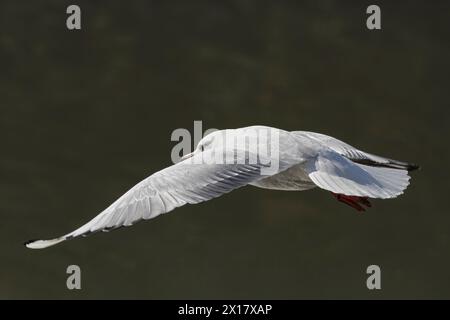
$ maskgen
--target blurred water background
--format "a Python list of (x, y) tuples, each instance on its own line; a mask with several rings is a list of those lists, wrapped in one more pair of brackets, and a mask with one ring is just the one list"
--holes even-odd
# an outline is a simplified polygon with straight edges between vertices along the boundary
[[(382, 31), (367, 31), (365, 10), (371, 3), (363, 1), (150, 1), (75, 1), (82, 9), (82, 31), (68, 31), (65, 26), (67, 1), (1, 1), (0, 5), (0, 220), (0, 298), (144, 298), (153, 299), (176, 298), (290, 298), (450, 298), (450, 214), (447, 206), (449, 173), (449, 1), (376, 1), (382, 11)], [(202, 120), (205, 128), (232, 128), (260, 124), (291, 130), (308, 130), (332, 135), (373, 153), (422, 164), (406, 194), (395, 200), (375, 201), (372, 209), (362, 215), (335, 200), (326, 191), (280, 192), (248, 187), (203, 204), (184, 207), (156, 219), (109, 233), (71, 241), (44, 251), (30, 251), (21, 244), (27, 239), (59, 236), (88, 221), (137, 182), (156, 171), (170, 165), (171, 132), (178, 127), (193, 130), (193, 120)], [(82, 291), (69, 291), (66, 287), (66, 266), (77, 263), (82, 269)], [(373, 263), (382, 268), (382, 291), (366, 290), (366, 268)]]

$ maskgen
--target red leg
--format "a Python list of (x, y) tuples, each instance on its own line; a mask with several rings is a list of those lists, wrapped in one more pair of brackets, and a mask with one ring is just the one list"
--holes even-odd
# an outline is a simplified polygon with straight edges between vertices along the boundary
[(364, 206), (369, 207), (371, 207), (371, 204), (367, 197), (354, 196), (350, 196), (341, 194), (337, 194), (332, 192), (332, 194), (337, 200), (346, 204), (352, 207), (358, 211), (365, 211), (365, 210)]

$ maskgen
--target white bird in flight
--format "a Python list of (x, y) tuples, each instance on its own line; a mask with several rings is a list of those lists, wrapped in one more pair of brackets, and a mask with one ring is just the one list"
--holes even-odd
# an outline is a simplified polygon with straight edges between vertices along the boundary
[[(267, 189), (299, 191), (317, 187), (331, 192), (335, 198), (359, 211), (364, 211), (364, 206), (370, 207), (369, 197), (383, 199), (394, 198), (402, 194), (409, 184), (408, 172), (420, 168), (416, 165), (389, 159), (364, 152), (332, 137), (322, 134), (303, 131), (289, 131), (263, 126), (253, 126), (244, 128), (221, 130), (212, 133), (201, 139), (193, 152), (181, 158), (181, 161), (153, 174), (136, 185), (90, 221), (73, 231), (63, 236), (48, 240), (34, 240), (24, 243), (28, 248), (41, 249), (81, 236), (85, 236), (98, 231), (108, 231), (125, 226), (130, 226), (141, 220), (148, 220), (186, 204), (195, 204), (218, 197), (235, 189), (248, 185)], [(224, 142), (224, 137), (246, 138), (244, 144)], [(205, 163), (205, 158), (217, 160), (221, 153), (234, 161), (220, 161)], [(261, 132), (272, 138), (262, 139)], [(276, 168), (270, 172), (269, 167)]]

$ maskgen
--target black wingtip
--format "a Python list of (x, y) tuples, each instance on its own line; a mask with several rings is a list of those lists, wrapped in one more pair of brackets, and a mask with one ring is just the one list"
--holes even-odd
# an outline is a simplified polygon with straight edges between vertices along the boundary
[(414, 171), (422, 168), (420, 166), (416, 164), (410, 163), (409, 165), (408, 163), (407, 170), (410, 171)]
[(419, 165), (412, 163), (403, 162), (395, 160), (388, 159), (388, 163), (382, 163), (374, 161), (370, 159), (351, 159), (352, 161), (356, 163), (374, 167), (383, 167), (395, 169), (407, 170), (408, 172), (420, 169), (421, 168)]
[(32, 240), (29, 240), (23, 243), (24, 246), (28, 246), (27, 245), (36, 241), (38, 240), (36, 239)]

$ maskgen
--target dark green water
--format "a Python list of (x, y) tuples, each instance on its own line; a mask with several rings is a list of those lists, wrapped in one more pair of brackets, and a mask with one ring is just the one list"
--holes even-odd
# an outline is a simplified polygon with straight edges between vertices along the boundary
[[(0, 2), (0, 218), (0, 298), (450, 298), (450, 214), (448, 209), (449, 153), (449, 2), (377, 2), (382, 8), (382, 30), (373, 32), (365, 28), (365, 8), (372, 3), (333, 1), (142, 1), (75, 2), (82, 8), (82, 31), (68, 31), (65, 26), (67, 1), (7, 1)], [(171, 132), (178, 127), (193, 130), (193, 120), (202, 120), (206, 128), (231, 128), (261, 124), (292, 130), (310, 130), (332, 135), (373, 153), (422, 164), (422, 170), (415, 173), (406, 194), (394, 200), (374, 201), (374, 208), (361, 215), (334, 200), (328, 192), (317, 190), (302, 192), (278, 192), (248, 187), (203, 204), (183, 207), (159, 218), (110, 233), (71, 241), (44, 251), (31, 251), (21, 245), (26, 239), (59, 236), (89, 220), (141, 179), (170, 164)], [(66, 290), (66, 266), (77, 263), (82, 269), (82, 291)], [(382, 291), (366, 290), (366, 268), (373, 263), (382, 268)]]

